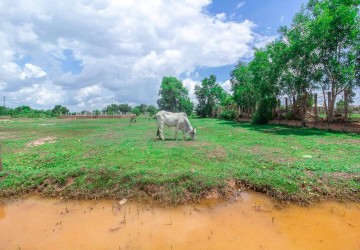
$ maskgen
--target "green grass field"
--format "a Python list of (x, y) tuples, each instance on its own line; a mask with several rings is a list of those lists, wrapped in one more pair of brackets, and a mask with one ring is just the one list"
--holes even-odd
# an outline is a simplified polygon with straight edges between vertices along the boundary
[(156, 137), (156, 121), (139, 118), (136, 124), (130, 125), (128, 120), (111, 119), (105, 120), (15, 119), (11, 121), (0, 121), (0, 136), (4, 169), (0, 174), (0, 196), (6, 196), (35, 191), (48, 195), (88, 198), (116, 198), (151, 199), (160, 202), (174, 204), (198, 199), (210, 192), (227, 193), (229, 180), (236, 181), (239, 186), (246, 186), (259, 191), (265, 192), (278, 199), (303, 202), (325, 198), (360, 200), (360, 135), (301, 128), (295, 128), (271, 125), (262, 126), (211, 119), (191, 119), (192, 125), (197, 127), (198, 133), (195, 141), (183, 141), (181, 132), (178, 141), (173, 140), (174, 132), (171, 128), (165, 128), (166, 141), (159, 141)]

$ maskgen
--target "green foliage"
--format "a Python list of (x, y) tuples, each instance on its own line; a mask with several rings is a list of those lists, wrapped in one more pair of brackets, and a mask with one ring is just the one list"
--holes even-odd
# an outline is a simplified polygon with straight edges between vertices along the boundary
[(221, 116), (221, 119), (227, 120), (231, 120), (231, 121), (235, 119), (235, 110), (229, 109), (227, 109), (223, 111), (220, 116)]
[(221, 84), (216, 83), (216, 75), (210, 75), (209, 78), (204, 78), (201, 83), (201, 85), (195, 85), (195, 94), (198, 101), (196, 108), (196, 112), (199, 117), (211, 117), (214, 108), (219, 105), (227, 98), (227, 94), (224, 90), (220, 85)]
[(175, 77), (168, 76), (170, 77), (163, 77), (162, 82), (159, 93), (160, 98), (157, 102), (159, 107), (159, 109), (168, 111), (173, 112), (184, 112), (190, 115), (193, 110), (193, 104), (190, 100), (188, 94), (188, 90), (184, 87), (182, 82)]
[[(321, 90), (326, 101), (328, 91), (331, 91), (331, 102), (329, 107), (326, 106), (328, 119), (331, 122), (337, 97), (347, 88), (350, 93), (350, 101), (352, 101), (354, 88), (360, 85), (360, 21), (359, 12), (360, 0), (310, 0), (294, 18), (291, 27), (281, 27), (279, 31), (281, 35), (280, 39), (269, 44), (264, 49), (256, 50), (253, 60), (247, 64), (240, 62), (231, 73), (231, 81), (234, 100), (240, 107), (253, 109), (256, 107), (254, 122), (266, 123), (271, 117), (271, 111), (276, 103), (275, 99), (285, 96), (294, 101), (293, 105), (300, 106), (304, 101), (304, 96), (311, 96), (313, 90)], [(298, 119), (304, 119), (304, 112), (300, 112), (300, 109), (294, 109), (292, 115)], [(307, 106), (312, 106), (312, 99), (305, 100)]]
[(150, 115), (151, 116), (152, 116), (157, 113), (158, 109), (154, 106), (153, 105), (149, 105), (146, 110), (146, 113), (147, 111)]
[(141, 114), (141, 110), (137, 107), (134, 108), (130, 111), (137, 116), (139, 116)]
[(139, 109), (139, 110), (141, 114), (145, 114), (146, 111), (148, 106), (146, 104), (142, 104), (135, 107), (135, 108)]
[(32, 109), (31, 107), (23, 105), (15, 108), (14, 109), (6, 107), (0, 107), (0, 116), (10, 116), (16, 118), (45, 118), (57, 116), (59, 114), (54, 113), (53, 110), (40, 110)]
[(64, 115), (68, 113), (69, 113), (69, 109), (68, 109), (65, 107), (61, 105), (55, 105), (51, 112), (56, 115)]
[(300, 93), (300, 88), (313, 89), (321, 89), (327, 99), (327, 91), (331, 91), (331, 102), (329, 107), (326, 106), (328, 120), (332, 122), (334, 107), (338, 95), (345, 89), (351, 90), (355, 87), (360, 85), (360, 79), (357, 75), (359, 71), (359, 62), (357, 59), (359, 55), (360, 26), (359, 17), (359, 0), (310, 0), (306, 7), (295, 16), (291, 29), (283, 29), (283, 36), (289, 43), (289, 65), (292, 70), (295, 82), (298, 87), (297, 92)]
[(118, 107), (118, 111), (122, 112), (123, 113), (127, 113), (131, 111), (132, 109), (132, 107), (130, 105), (126, 104), (119, 104)]
[(248, 65), (242, 62), (240, 62), (231, 73), (231, 81), (233, 93), (233, 98), (236, 104), (241, 107), (248, 109), (255, 108), (256, 102), (255, 96), (255, 92), (252, 77), (252, 73)]
[(275, 99), (270, 96), (266, 96), (262, 98), (259, 103), (259, 106), (254, 115), (252, 120), (254, 124), (265, 124), (273, 118), (272, 112), (273, 110), (273, 108), (276, 104), (276, 99)]
[(102, 110), (102, 112), (108, 114), (112, 115), (113, 114), (126, 113), (131, 112), (132, 108), (132, 107), (127, 104), (118, 104), (120, 105), (114, 104), (110, 104), (112, 105), (109, 105)]

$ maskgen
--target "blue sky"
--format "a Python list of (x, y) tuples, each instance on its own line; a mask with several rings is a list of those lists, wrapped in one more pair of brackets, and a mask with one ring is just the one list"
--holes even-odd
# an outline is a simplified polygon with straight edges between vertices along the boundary
[[(250, 20), (256, 24), (254, 31), (262, 35), (273, 36), (277, 36), (278, 34), (277, 29), (282, 26), (290, 26), (295, 13), (299, 11), (302, 5), (307, 3), (307, 0), (250, 0), (246, 1), (218, 0), (214, 0), (205, 10), (214, 15), (221, 13), (225, 13), (229, 18), (231, 20), (240, 22), (246, 20)], [(229, 77), (229, 73), (235, 66), (236, 64), (213, 68), (200, 68), (198, 71), (201, 79), (202, 78), (212, 73), (217, 76), (218, 81), (225, 82)], [(244, 60), (248, 60), (246, 57)]]
[(222, 0), (179, 0), (175, 1), (159, 0), (132, 0), (127, 1), (107, 0), (88, 1), (78, 0), (64, 0), (60, 1), (34, 0), (29, 5), (20, 0), (0, 1), (0, 96), (6, 96), (8, 106), (13, 107), (25, 105), (40, 109), (48, 109), (57, 104), (65, 105), (73, 111), (101, 109), (112, 103), (128, 103), (133, 106), (142, 103), (155, 105), (162, 76), (175, 76), (183, 80), (184, 85), (189, 89), (190, 97), (194, 100), (194, 87), (205, 77), (214, 74), (225, 89), (230, 90), (229, 74), (239, 60), (251, 61), (254, 47), (263, 46), (277, 37), (277, 29), (283, 25), (290, 25), (292, 18), (306, 0), (242, 0), (238, 1)]

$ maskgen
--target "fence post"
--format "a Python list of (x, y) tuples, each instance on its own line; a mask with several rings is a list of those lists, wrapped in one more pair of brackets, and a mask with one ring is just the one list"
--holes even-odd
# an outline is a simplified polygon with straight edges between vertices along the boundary
[(348, 94), (349, 92), (346, 88), (344, 91), (344, 111), (345, 119), (345, 123), (348, 123)]

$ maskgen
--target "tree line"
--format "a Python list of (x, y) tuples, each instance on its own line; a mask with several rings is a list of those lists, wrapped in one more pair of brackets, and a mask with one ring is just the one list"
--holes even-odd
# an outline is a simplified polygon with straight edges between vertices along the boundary
[[(229, 107), (236, 106), (253, 113), (252, 118), (254, 123), (266, 123), (273, 118), (273, 110), (280, 106), (279, 99), (286, 97), (293, 108), (285, 115), (294, 119), (304, 119), (306, 111), (300, 108), (304, 106), (311, 107), (314, 101), (313, 94), (318, 93), (322, 95), (327, 118), (329, 122), (333, 121), (336, 102), (344, 91), (348, 91), (351, 103), (354, 94), (354, 89), (360, 86), (360, 0), (310, 0), (295, 16), (290, 27), (279, 27), (279, 39), (268, 44), (265, 48), (255, 49), (253, 60), (249, 62), (239, 62), (230, 74), (233, 95), (227, 94), (216, 81), (216, 77), (212, 75), (202, 80), (200, 85), (195, 86), (195, 93), (198, 103), (195, 107), (196, 114), (201, 117), (211, 117), (214, 109), (218, 106)], [(194, 105), (190, 102), (187, 91), (179, 80), (173, 77), (164, 77), (159, 94), (161, 98), (158, 101), (159, 108), (171, 111), (181, 111), (190, 114)], [(234, 117), (234, 110), (224, 108), (222, 116), (225, 118)]]
[(2, 106), (0, 106), (0, 116), (10, 116), (16, 118), (45, 118), (56, 117), (61, 115), (82, 113), (80, 114), (93, 114), (98, 115), (103, 114), (107, 114), (111, 115), (123, 113), (132, 113), (138, 115), (147, 113), (152, 116), (157, 112), (157, 108), (153, 105), (140, 104), (140, 105), (133, 107), (127, 104), (112, 104), (107, 106), (101, 110), (96, 110), (90, 111), (84, 110), (80, 112), (71, 112), (67, 107), (60, 105), (55, 105), (53, 109), (45, 110), (40, 110), (34, 109), (29, 106), (23, 105), (15, 108), (11, 108)]
[(69, 111), (67, 108), (61, 105), (55, 105), (53, 109), (45, 110), (40, 110), (34, 109), (29, 106), (25, 105), (23, 105), (15, 108), (3, 107), (5, 106), (0, 106), (0, 116), (10, 116), (16, 118), (40, 118), (55, 117), (64, 114), (68, 113)]

